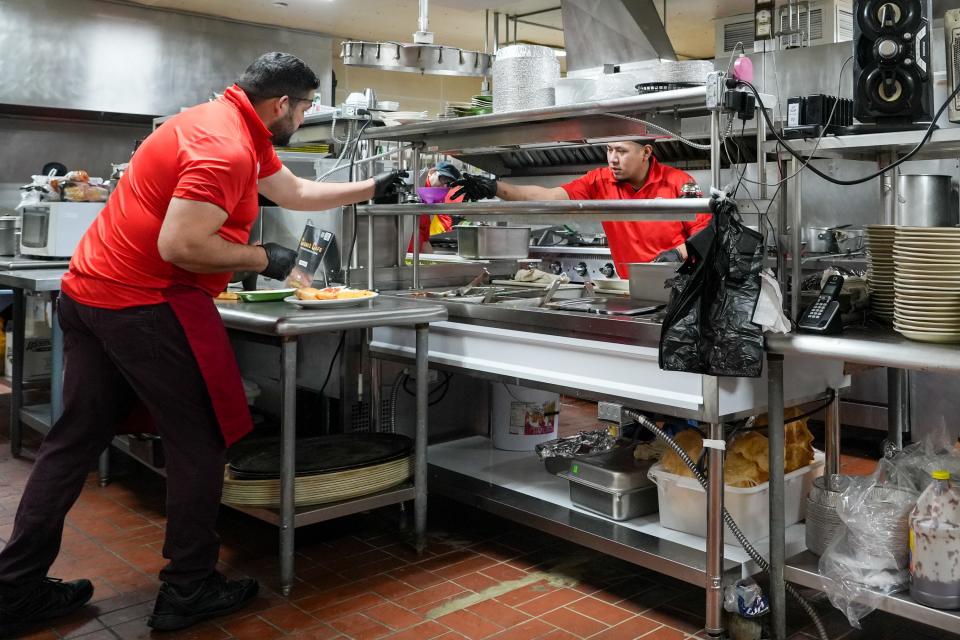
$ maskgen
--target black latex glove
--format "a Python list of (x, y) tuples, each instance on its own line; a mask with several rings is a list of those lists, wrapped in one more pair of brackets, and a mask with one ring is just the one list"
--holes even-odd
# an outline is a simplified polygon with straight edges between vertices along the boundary
[(294, 268), (298, 253), (279, 244), (270, 242), (263, 245), (262, 246), (266, 253), (268, 261), (267, 267), (260, 273), (266, 277), (277, 280), (285, 280)]
[(390, 195), (395, 195), (404, 184), (404, 180), (409, 175), (407, 171), (394, 170), (381, 173), (373, 177), (375, 188), (373, 198), (378, 198)]
[(657, 255), (652, 262), (657, 263), (678, 263), (684, 261), (678, 249), (674, 248), (669, 250), (664, 251)]
[(453, 182), (451, 186), (453, 190), (451, 198), (458, 198), (463, 195), (464, 200), (471, 201), (494, 198), (497, 194), (497, 180), (477, 175), (463, 174), (461, 178)]

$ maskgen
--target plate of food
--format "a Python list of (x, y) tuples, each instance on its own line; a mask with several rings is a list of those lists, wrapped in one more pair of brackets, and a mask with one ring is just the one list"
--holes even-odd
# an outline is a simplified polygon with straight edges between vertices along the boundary
[(283, 298), (287, 302), (305, 308), (329, 308), (355, 306), (361, 304), (378, 296), (377, 292), (361, 289), (354, 289), (347, 287), (328, 287), (324, 289), (318, 289), (310, 287), (295, 289), (294, 294)]
[(236, 294), (243, 302), (261, 302), (281, 300), (289, 296), (297, 290), (293, 288), (285, 288), (283, 289), (260, 290), (252, 291), (237, 291)]

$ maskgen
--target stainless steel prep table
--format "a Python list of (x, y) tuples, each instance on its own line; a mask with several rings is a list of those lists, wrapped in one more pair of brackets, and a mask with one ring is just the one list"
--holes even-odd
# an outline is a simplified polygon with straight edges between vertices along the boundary
[(63, 370), (62, 347), (62, 333), (55, 314), (52, 322), (51, 343), (52, 360), (51, 373), (51, 404), (23, 407), (23, 360), (25, 344), (25, 291), (42, 292), (52, 292), (56, 300), (65, 268), (50, 268), (0, 271), (0, 287), (10, 287), (14, 293), (13, 310), (13, 334), (12, 357), (13, 370), (11, 374), (12, 387), (10, 427), (11, 452), (14, 457), (19, 456), (22, 448), (22, 429), (23, 423), (45, 434), (62, 412), (62, 374)]
[[(889, 329), (848, 329), (843, 334), (832, 336), (809, 334), (767, 334), (766, 339), (768, 363), (767, 370), (770, 405), (770, 433), (783, 432), (783, 408), (783, 356), (788, 355), (805, 355), (857, 364), (886, 367), (892, 372), (899, 370), (933, 371), (960, 374), (960, 345), (926, 343), (909, 340)], [(773, 472), (775, 446), (771, 444), (770, 472), (771, 532), (770, 564), (775, 569), (779, 568), (784, 579), (812, 589), (823, 589), (818, 569), (818, 558), (808, 551), (791, 558), (784, 558), (783, 546), (774, 544), (775, 534), (782, 543), (783, 529), (782, 508), (778, 523), (774, 502), (782, 502), (784, 487), (783, 474)], [(916, 603), (907, 593), (877, 598), (877, 609), (953, 632), (960, 628), (960, 612), (935, 609)], [(840, 440), (839, 403), (835, 401), (826, 413), (826, 474), (838, 473)], [(888, 436), (891, 442), (899, 445), (901, 432), (896, 424)], [(776, 584), (776, 576), (772, 576), (771, 584)], [(779, 398), (778, 407), (774, 406), (775, 398)], [(778, 601), (783, 602), (782, 592)]]
[[(441, 305), (381, 297), (353, 307), (306, 311), (284, 302), (254, 303), (219, 302), (217, 306), (226, 327), (231, 331), (265, 336), (276, 341), (281, 349), (281, 504), (279, 510), (232, 507), (280, 526), (280, 555), (281, 587), (284, 595), (289, 595), (294, 577), (294, 532), (297, 527), (411, 499), (415, 500), (415, 527), (418, 551), (422, 549), (426, 527), (427, 471), (428, 323), (446, 320), (447, 312)], [(294, 501), (297, 355), (298, 337), (313, 333), (372, 328), (381, 326), (413, 327), (416, 332), (416, 418), (414, 484), (345, 502), (296, 509)]]

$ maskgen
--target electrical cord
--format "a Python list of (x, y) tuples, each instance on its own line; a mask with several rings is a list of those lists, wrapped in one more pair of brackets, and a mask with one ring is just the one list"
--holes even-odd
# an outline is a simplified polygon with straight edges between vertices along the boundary
[[(679, 456), (692, 472), (704, 491), (708, 491), (708, 483), (707, 479), (683, 448), (679, 445), (654, 423), (645, 416), (635, 411), (627, 409), (625, 413), (651, 432)], [(722, 516), (725, 524), (753, 561), (765, 572), (770, 572), (770, 564), (748, 540), (725, 507)], [(786, 592), (795, 598), (814, 623), (821, 640), (829, 640), (825, 627), (811, 604), (790, 583), (784, 583)]]
[(649, 121), (621, 114), (608, 112), (603, 115), (640, 123), (650, 128), (669, 136), (671, 140), (678, 141), (698, 150), (710, 150), (711, 146), (693, 142), (676, 133)]
[[(437, 385), (434, 389), (428, 391), (428, 406), (434, 406), (443, 400), (447, 394), (450, 386), (450, 382), (452, 378), (452, 374), (445, 372), (441, 372), (445, 376), (444, 380)], [(407, 373), (402, 381), (402, 388), (410, 396), (416, 396), (415, 390), (412, 391), (407, 387), (410, 377)], [(435, 395), (439, 390), (442, 394), (434, 400), (430, 400), (430, 396)]]
[(345, 332), (340, 330), (339, 334), (340, 334), (337, 347), (332, 357), (322, 385), (318, 392), (322, 395), (330, 379), (339, 354), (344, 344), (345, 338)]
[(960, 84), (954, 89), (936, 112), (919, 143), (906, 154), (888, 165), (864, 177), (847, 180), (837, 179), (809, 164), (809, 158), (805, 158), (789, 145), (776, 130), (757, 90), (752, 83), (741, 80), (728, 79), (728, 85), (747, 87), (754, 95), (761, 109), (761, 113), (771, 131), (785, 150), (798, 160), (806, 163), (806, 167), (815, 174), (831, 183), (843, 186), (850, 186), (864, 183), (874, 179), (893, 169), (912, 158), (928, 142), (936, 127), (936, 122), (952, 101), (960, 92)]
[[(805, 169), (813, 159), (816, 152), (819, 148), (828, 128), (832, 122), (839, 100), (835, 100), (833, 104), (826, 122), (823, 126), (816, 140), (813, 148), (807, 158), (795, 172), (789, 176), (781, 179), (778, 185), (793, 178)], [(843, 73), (847, 65), (854, 57), (850, 56), (844, 62), (840, 70), (838, 78), (837, 97), (841, 93), (843, 81)], [(748, 179), (747, 181), (755, 184), (759, 184), (758, 182)], [(779, 141), (781, 136), (777, 136)], [(762, 102), (760, 105), (763, 108)]]

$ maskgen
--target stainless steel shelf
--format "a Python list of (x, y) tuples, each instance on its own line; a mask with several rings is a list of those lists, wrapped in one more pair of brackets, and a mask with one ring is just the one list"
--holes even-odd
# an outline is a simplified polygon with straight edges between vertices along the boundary
[(20, 410), (20, 419), (22, 423), (36, 431), (45, 435), (49, 432), (52, 426), (51, 413), (51, 405), (48, 403), (22, 407)]
[[(414, 500), (415, 496), (415, 489), (412, 483), (408, 482), (391, 489), (353, 499), (315, 506), (301, 507), (295, 510), (294, 525), (298, 527), (309, 525), (353, 514), (399, 503)], [(224, 505), (269, 523), (279, 526), (280, 522), (280, 509), (248, 507), (224, 502)]]
[(922, 371), (937, 371), (949, 373), (960, 373), (960, 345), (924, 343), (910, 340), (888, 329), (867, 330), (863, 329), (850, 329), (840, 335), (832, 336), (799, 333), (766, 335), (766, 349), (773, 353), (815, 356), (853, 363)]
[[(951, 611), (934, 609), (917, 603), (907, 594), (898, 594), (881, 598), (876, 604), (876, 609), (954, 633), (960, 630), (960, 611), (956, 610)], [(809, 552), (805, 552), (787, 560), (784, 574), (787, 581), (822, 591), (823, 587), (818, 569), (819, 557)], [(871, 604), (875, 603), (871, 598)]]
[(327, 159), (331, 156), (327, 153), (313, 152), (303, 152), (283, 151), (277, 150), (277, 155), (281, 161), (288, 162), (315, 162)]
[[(431, 464), (429, 470), (430, 489), (433, 494), (440, 494), (530, 527), (541, 530), (564, 539), (700, 587), (705, 585), (706, 553), (698, 550), (640, 532), (603, 517), (593, 516), (545, 501), (521, 492), (495, 485)], [(725, 558), (722, 569), (725, 582), (733, 582), (741, 577), (741, 564)]]
[[(874, 160), (880, 153), (893, 153), (902, 155), (914, 148), (923, 137), (925, 131), (903, 131), (890, 133), (874, 133), (845, 136), (826, 136), (820, 141), (815, 157), (826, 158), (837, 158), (857, 160)], [(930, 139), (913, 159), (918, 160), (960, 155), (960, 127), (948, 127), (935, 130)], [(802, 154), (809, 154), (816, 146), (816, 139), (787, 140), (792, 148)], [(765, 144), (765, 150), (770, 153), (776, 153), (777, 141), (772, 141)], [(785, 157), (788, 152), (780, 151)]]

